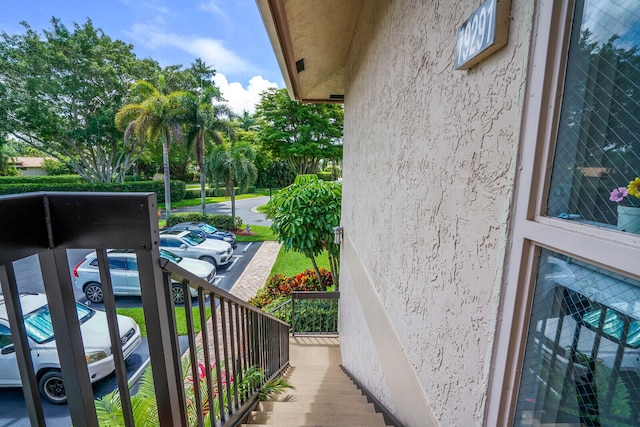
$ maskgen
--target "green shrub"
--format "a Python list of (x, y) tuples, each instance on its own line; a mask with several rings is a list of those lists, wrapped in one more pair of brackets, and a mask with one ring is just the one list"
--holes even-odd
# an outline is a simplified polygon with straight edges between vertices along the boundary
[[(221, 229), (228, 230), (233, 229), (233, 224), (232, 217), (228, 215), (214, 214), (216, 215), (208, 214), (203, 215), (203, 214), (196, 212), (180, 212), (176, 213), (172, 213), (166, 226), (169, 227), (182, 222), (204, 222)], [(237, 216), (236, 223), (242, 225), (242, 220)]]
[[(164, 203), (164, 189), (163, 182), (159, 181), (145, 181), (114, 183), (100, 183), (92, 184), (85, 181), (78, 177), (81, 180), (75, 181), (65, 179), (61, 181), (45, 180), (29, 181), (21, 183), (11, 183), (6, 185), (4, 181), (0, 181), (0, 195), (35, 192), (54, 191), (77, 192), (155, 192), (159, 203)], [(184, 181), (171, 181), (170, 187), (172, 200), (177, 201), (184, 199), (186, 188)], [(61, 178), (59, 176), (45, 178)]]
[[(249, 303), (259, 308), (263, 307), (279, 297), (289, 295), (294, 291), (321, 291), (322, 289), (314, 270), (309, 269), (300, 273), (293, 277), (288, 277), (283, 274), (277, 274), (270, 276), (265, 285), (257, 292), (255, 297), (249, 300)], [(322, 277), (328, 287), (332, 285), (332, 273), (320, 266), (319, 270)]]
[(43, 184), (58, 183), (85, 183), (86, 181), (78, 175), (68, 175), (48, 176), (4, 176), (0, 177), (0, 185), (13, 184), (34, 184), (39, 183)]
[(320, 180), (327, 181), (333, 181), (333, 173), (331, 172), (324, 172), (320, 171), (316, 173), (316, 174)]

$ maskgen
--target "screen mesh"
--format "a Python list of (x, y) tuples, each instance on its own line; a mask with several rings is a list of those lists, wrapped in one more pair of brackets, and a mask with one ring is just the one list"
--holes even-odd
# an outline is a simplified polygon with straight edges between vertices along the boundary
[(616, 1), (583, 0), (577, 1), (571, 38), (550, 189), (547, 201), (547, 215), (640, 234), (640, 213), (617, 207), (640, 206), (640, 179), (632, 184), (640, 175), (640, 47), (640, 1)]
[(542, 249), (517, 406), (516, 425), (635, 426), (640, 424), (640, 282), (554, 252)]

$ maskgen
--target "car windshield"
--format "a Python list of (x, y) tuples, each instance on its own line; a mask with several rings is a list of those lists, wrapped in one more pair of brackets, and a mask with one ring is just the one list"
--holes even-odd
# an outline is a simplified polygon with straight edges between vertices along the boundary
[(211, 233), (209, 234), (216, 233), (218, 230), (216, 228), (208, 224), (204, 224), (200, 225), (200, 228), (207, 233)]
[[(54, 333), (48, 306), (46, 305), (28, 314), (24, 318), (25, 329), (29, 337), (40, 344), (53, 340), (54, 336)], [(81, 304), (76, 303), (76, 311), (80, 324), (83, 323), (94, 315), (95, 311)]]
[(183, 259), (183, 258), (169, 251), (162, 249), (160, 249), (160, 255), (161, 257), (169, 260), (177, 264)]
[(191, 232), (187, 234), (183, 237), (183, 238), (187, 243), (193, 246), (200, 244), (205, 241), (205, 239), (200, 237), (195, 234)]
[[(624, 326), (624, 320), (614, 309), (607, 309), (604, 322), (603, 331), (605, 334), (610, 336), (619, 341), (621, 338)], [(626, 339), (626, 345), (635, 348), (640, 347), (640, 323), (636, 320), (630, 320), (629, 328)], [(596, 331), (597, 331), (601, 316), (602, 310), (599, 309), (587, 312), (583, 316), (583, 320), (587, 326)]]

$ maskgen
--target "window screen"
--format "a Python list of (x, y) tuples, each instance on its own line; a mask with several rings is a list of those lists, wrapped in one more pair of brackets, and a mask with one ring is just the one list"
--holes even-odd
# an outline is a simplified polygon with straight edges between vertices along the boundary
[(542, 250), (527, 342), (516, 413), (516, 425), (635, 426), (640, 424), (640, 282), (581, 261), (546, 250)]
[(578, 0), (576, 3), (556, 146), (546, 215), (640, 234), (640, 209), (634, 210), (628, 207), (640, 207), (640, 158), (640, 1), (620, 1)]

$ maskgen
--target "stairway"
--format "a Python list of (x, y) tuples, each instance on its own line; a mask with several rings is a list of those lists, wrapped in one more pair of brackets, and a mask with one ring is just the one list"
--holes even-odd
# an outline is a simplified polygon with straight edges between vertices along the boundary
[(298, 337), (290, 337), (290, 367), (284, 375), (295, 388), (268, 401), (260, 402), (242, 426), (250, 427), (269, 426), (288, 427), (292, 426), (377, 427), (386, 426), (381, 413), (376, 413), (374, 407), (340, 368), (340, 361), (339, 339), (331, 337)]

